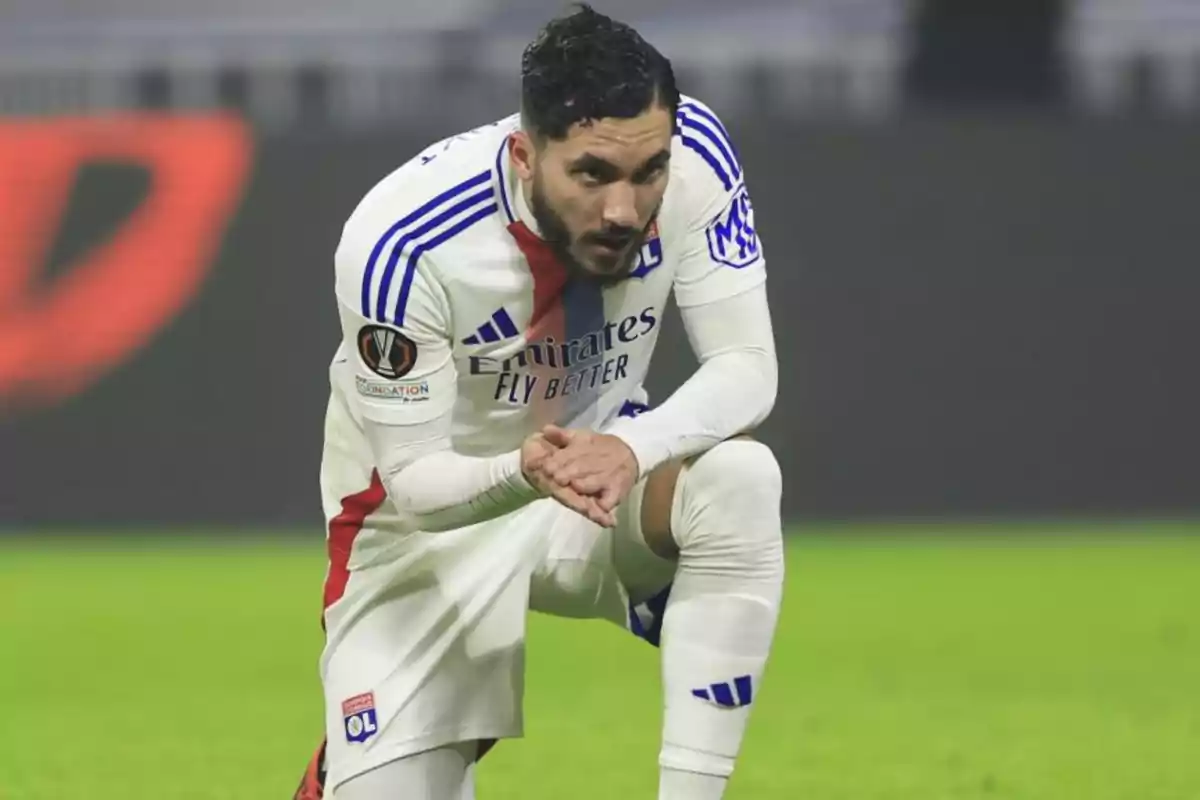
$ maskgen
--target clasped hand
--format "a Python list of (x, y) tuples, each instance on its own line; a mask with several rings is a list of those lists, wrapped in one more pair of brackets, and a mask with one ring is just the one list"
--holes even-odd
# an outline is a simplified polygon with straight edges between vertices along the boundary
[(627, 497), (638, 477), (638, 464), (631, 449), (619, 437), (582, 429), (565, 429), (550, 425), (527, 438), (521, 449), (522, 469), (528, 481), (541, 492), (604, 527), (614, 527), (616, 507)]

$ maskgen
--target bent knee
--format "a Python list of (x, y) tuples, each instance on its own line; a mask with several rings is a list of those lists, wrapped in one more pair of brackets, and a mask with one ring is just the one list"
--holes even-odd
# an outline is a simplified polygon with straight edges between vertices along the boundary
[(722, 442), (694, 459), (681, 474), (682, 484), (673, 509), (671, 525), (673, 538), (680, 549), (702, 550), (763, 564), (776, 563), (782, 550), (782, 528), (780, 514), (782, 479), (779, 465), (770, 447), (751, 439), (736, 439)]
[[(682, 461), (670, 461), (656, 468), (646, 480), (641, 506), (640, 523), (646, 543), (655, 554), (664, 559), (676, 559), (679, 553), (679, 528), (685, 524), (684, 519), (695, 511), (698, 504), (710, 502), (774, 506), (779, 505), (782, 481), (779, 466), (771, 449), (745, 433), (719, 443), (705, 452)], [(689, 491), (688, 486), (703, 488), (699, 492)]]
[(688, 464), (687, 475), (689, 482), (702, 486), (707, 493), (736, 504), (769, 501), (777, 504), (782, 492), (782, 477), (780, 467), (774, 453), (766, 444), (744, 435), (721, 442), (695, 458)]

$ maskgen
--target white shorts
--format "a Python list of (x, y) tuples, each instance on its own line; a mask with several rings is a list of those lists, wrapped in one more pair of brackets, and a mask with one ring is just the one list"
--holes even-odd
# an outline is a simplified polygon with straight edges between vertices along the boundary
[(321, 663), (326, 709), (328, 784), (331, 791), (342, 782), (393, 760), (454, 742), (522, 736), (525, 620), (529, 609), (560, 616), (608, 619), (655, 643), (675, 565), (652, 554), (644, 545), (639, 523), (642, 488), (640, 484), (619, 511), (617, 529), (603, 529), (550, 499), (537, 501), (504, 517), (467, 528), (439, 533), (398, 534), (373, 525), (371, 516), (354, 539), (343, 589), (325, 612), (327, 640)]

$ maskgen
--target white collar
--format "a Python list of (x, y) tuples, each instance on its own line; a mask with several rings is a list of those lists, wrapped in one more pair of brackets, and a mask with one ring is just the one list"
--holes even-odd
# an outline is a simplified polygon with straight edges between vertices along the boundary
[(516, 220), (523, 223), (534, 234), (541, 238), (541, 233), (535, 217), (530, 207), (522, 181), (515, 174), (515, 170), (511, 170), (515, 179), (511, 183), (514, 200), (514, 213)]

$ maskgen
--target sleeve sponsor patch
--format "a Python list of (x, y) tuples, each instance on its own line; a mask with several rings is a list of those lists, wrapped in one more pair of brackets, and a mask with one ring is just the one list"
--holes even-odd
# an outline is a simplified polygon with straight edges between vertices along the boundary
[(415, 365), (417, 354), (417, 346), (407, 337), (396, 329), (378, 325), (367, 325), (360, 330), (357, 337), (359, 355), (365, 365), (375, 373), (390, 380), (396, 380), (407, 374)]
[(762, 256), (755, 227), (753, 208), (745, 185), (739, 187), (731, 201), (708, 225), (705, 232), (709, 253), (714, 261), (738, 269), (750, 266), (758, 262)]
[(364, 397), (395, 402), (401, 404), (414, 404), (428, 402), (432, 396), (428, 381), (410, 382), (405, 382), (374, 380), (358, 374), (355, 378), (358, 393)]

